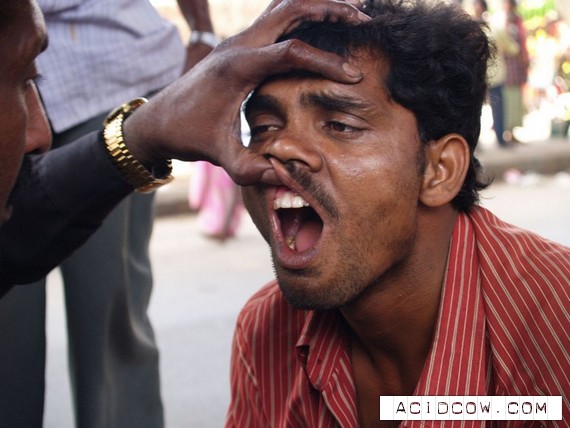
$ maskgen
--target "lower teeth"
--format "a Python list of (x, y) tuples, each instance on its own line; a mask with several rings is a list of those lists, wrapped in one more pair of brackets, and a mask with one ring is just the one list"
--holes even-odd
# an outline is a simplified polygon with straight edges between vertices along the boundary
[(291, 236), (292, 237), (287, 238), (286, 243), (289, 248), (293, 250), (295, 250), (295, 237)]

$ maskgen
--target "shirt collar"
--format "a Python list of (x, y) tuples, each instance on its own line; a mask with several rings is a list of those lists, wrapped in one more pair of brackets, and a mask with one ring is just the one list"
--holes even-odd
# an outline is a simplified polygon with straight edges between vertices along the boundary
[(343, 362), (350, 366), (350, 357), (345, 324), (339, 312), (335, 310), (329, 311), (310, 311), (307, 317), (296, 346), (297, 355), (313, 387), (320, 391), (324, 390), (331, 380), (333, 374), (338, 371), (338, 364)]

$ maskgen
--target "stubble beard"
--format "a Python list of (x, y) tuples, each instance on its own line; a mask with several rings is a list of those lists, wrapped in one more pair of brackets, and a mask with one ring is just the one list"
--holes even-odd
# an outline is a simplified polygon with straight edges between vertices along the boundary
[(337, 309), (351, 303), (368, 290), (375, 287), (381, 286), (387, 277), (394, 277), (412, 254), (417, 235), (417, 227), (412, 227), (404, 237), (388, 244), (389, 251), (392, 255), (392, 262), (383, 270), (376, 272), (377, 266), (364, 265), (362, 261), (368, 259), (366, 249), (357, 249), (346, 245), (341, 248), (339, 262), (329, 268), (335, 271), (334, 280), (324, 283), (320, 283), (323, 273), (316, 268), (309, 268), (298, 271), (280, 269), (274, 264), (274, 270), (281, 290), (288, 301), (295, 308), (305, 310), (326, 310)]
[[(337, 309), (351, 303), (366, 291), (374, 287), (381, 286), (386, 277), (395, 275), (405, 265), (405, 261), (412, 256), (417, 236), (417, 224), (415, 224), (403, 235), (386, 243), (387, 252), (392, 255), (390, 264), (379, 273), (375, 273), (377, 266), (364, 266), (362, 261), (367, 260), (373, 246), (371, 242), (367, 242), (358, 248), (342, 245), (339, 251), (340, 255), (336, 264), (328, 267), (338, 272), (333, 281), (313, 287), (300, 286), (294, 283), (301, 281), (307, 283), (313, 278), (317, 284), (323, 273), (315, 268), (311, 268), (295, 271), (282, 269), (282, 273), (273, 261), (274, 269), (279, 286), (289, 303), (297, 309), (310, 310), (326, 310)], [(424, 146), (420, 146), (416, 159), (418, 186), (421, 186), (421, 178), (426, 168)], [(297, 171), (293, 164), (290, 170), (297, 180), (303, 183), (303, 187), (307, 189), (309, 185), (314, 186), (313, 190), (316, 194), (318, 189), (302, 171)], [(332, 199), (324, 201), (319, 191), (319, 198), (336, 220), (340, 217)], [(387, 218), (390, 208), (384, 208), (382, 212), (378, 213), (379, 218)], [(402, 192), (414, 192), (419, 190), (413, 187), (408, 189), (401, 189)]]

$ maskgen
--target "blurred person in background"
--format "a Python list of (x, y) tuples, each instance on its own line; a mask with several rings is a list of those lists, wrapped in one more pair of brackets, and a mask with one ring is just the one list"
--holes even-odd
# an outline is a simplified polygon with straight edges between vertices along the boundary
[(570, 45), (563, 49), (561, 54), (557, 62), (556, 74), (554, 80), (554, 84), (556, 91), (556, 95), (554, 101), (554, 116), (551, 122), (551, 135), (554, 137), (568, 137), (570, 126)]
[(513, 144), (504, 140), (505, 121), (504, 90), (507, 72), (504, 57), (506, 54), (515, 55), (518, 51), (518, 45), (515, 41), (508, 33), (503, 25), (497, 25), (497, 23), (489, 14), (487, 0), (474, 0), (472, 5), (474, 18), (479, 22), (484, 25), (484, 29), (488, 32), (489, 37), (493, 38), (497, 53), (490, 62), (488, 71), (489, 87), (489, 102), (491, 109), (493, 120), (493, 128), (499, 147), (508, 148)]
[(523, 119), (526, 112), (524, 96), (523, 90), (528, 78), (528, 73), (530, 61), (526, 43), (526, 29), (522, 19), (517, 10), (517, 0), (502, 0), (503, 13), (498, 16), (501, 22), (501, 26), (508, 35), (517, 45), (516, 53), (505, 51), (503, 55), (506, 67), (506, 77), (504, 87), (504, 102), (505, 124), (503, 138), (506, 143), (517, 143), (518, 141), (514, 134), (514, 129), (523, 125)]
[(200, 232), (207, 237), (223, 242), (236, 236), (240, 226), (244, 209), (240, 189), (231, 179), (225, 170), (205, 161), (200, 161), (192, 164), (188, 198), (190, 208), (198, 212), (198, 224)]

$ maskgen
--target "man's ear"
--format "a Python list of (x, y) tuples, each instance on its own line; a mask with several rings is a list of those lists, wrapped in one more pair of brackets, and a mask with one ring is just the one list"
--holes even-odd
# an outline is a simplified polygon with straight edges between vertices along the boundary
[(464, 138), (458, 134), (449, 134), (437, 140), (430, 141), (425, 148), (426, 161), (426, 165), (420, 199), (423, 204), (429, 207), (437, 207), (442, 206), (450, 202), (459, 192), (463, 185), (470, 163), (470, 152), (468, 144)]

